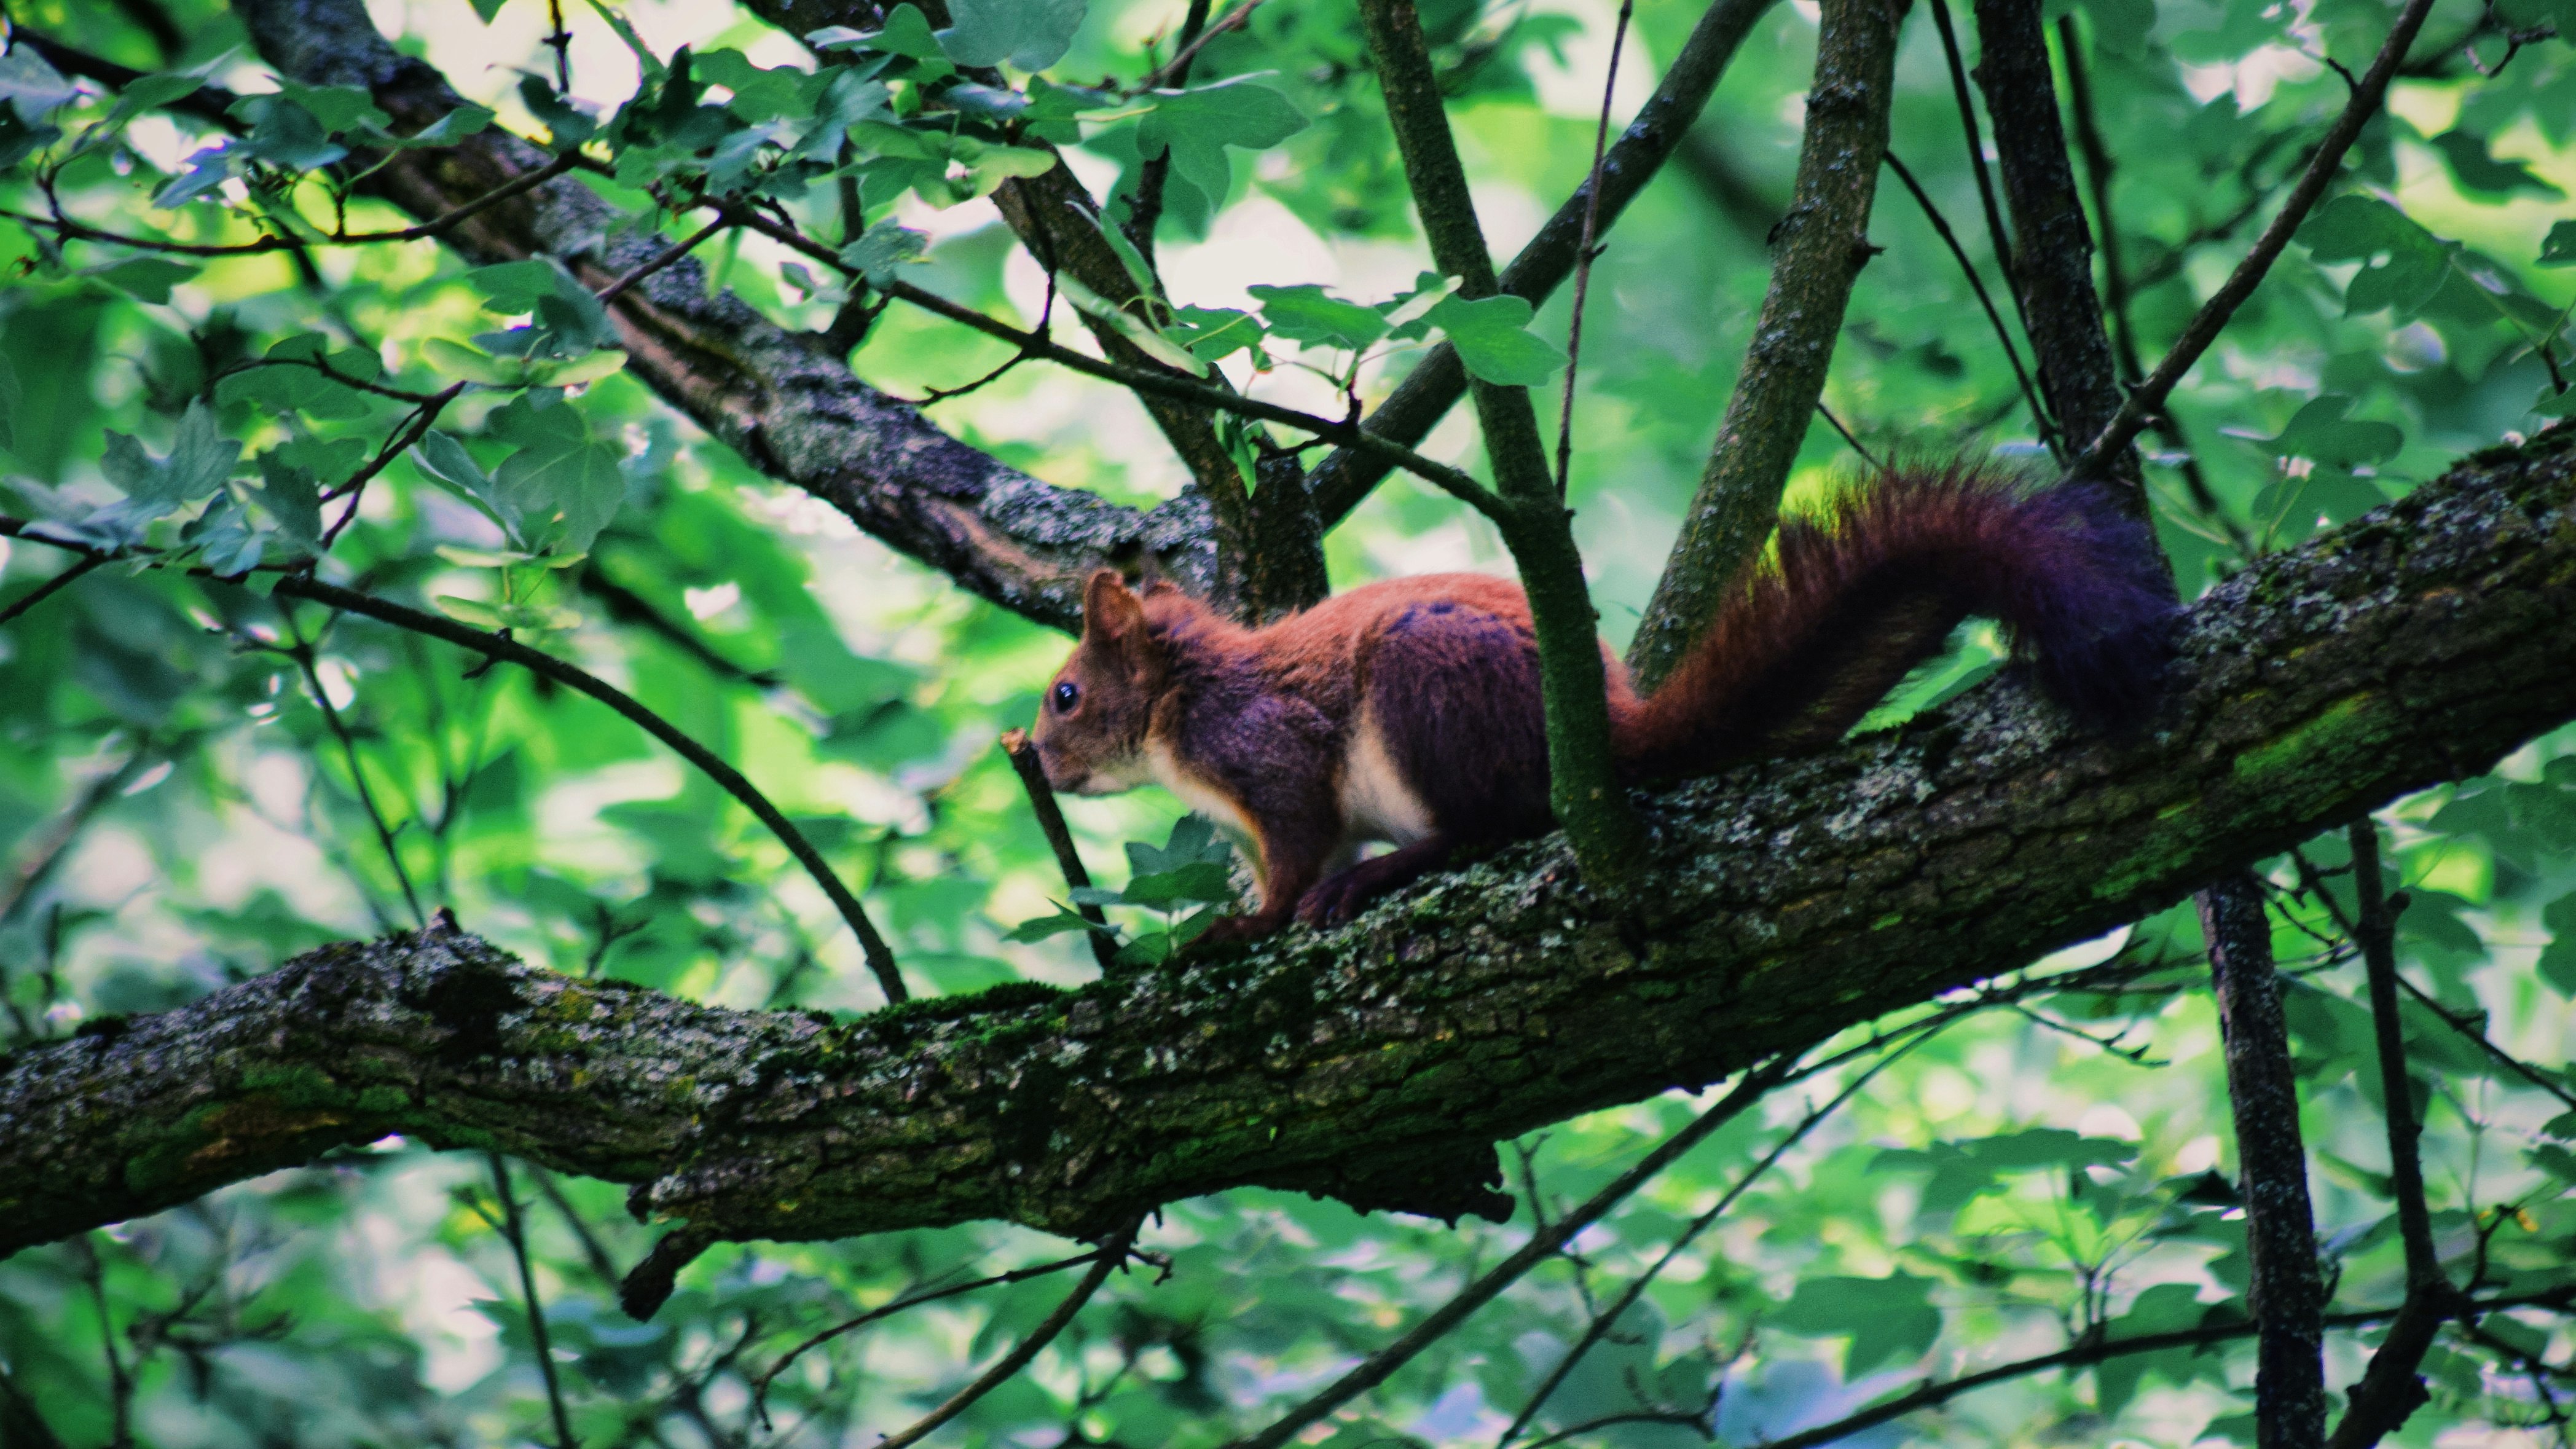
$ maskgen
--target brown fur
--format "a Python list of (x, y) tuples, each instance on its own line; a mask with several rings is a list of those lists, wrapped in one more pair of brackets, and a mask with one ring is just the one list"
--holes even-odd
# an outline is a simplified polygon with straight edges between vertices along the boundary
[[(1477, 574), (1434, 575), (1369, 584), (1261, 629), (1245, 629), (1165, 583), (1138, 594), (1105, 569), (1088, 580), (1084, 635), (1043, 699), (1035, 737), (1049, 781), (1059, 790), (1098, 795), (1157, 781), (1241, 837), (1255, 856), (1262, 897), (1254, 912), (1216, 922), (1215, 941), (1267, 934), (1295, 915), (1317, 925), (1346, 920), (1374, 897), (1441, 865), (1452, 852), (1536, 834), (1551, 822), (1538, 660), (1528, 604), (1516, 583)], [(2104, 550), (2136, 541), (2087, 522), (2080, 503), (2023, 495), (2007, 481), (1966, 468), (1862, 487), (1827, 522), (1784, 525), (1776, 562), (1749, 573), (1663, 688), (1643, 699), (1605, 650), (1614, 754), (1639, 783), (1827, 745), (1844, 733), (1970, 611), (1990, 612), (2066, 654), (2093, 657), (2153, 594)], [(1351, 864), (1367, 840), (1392, 840), (1392, 853)]]

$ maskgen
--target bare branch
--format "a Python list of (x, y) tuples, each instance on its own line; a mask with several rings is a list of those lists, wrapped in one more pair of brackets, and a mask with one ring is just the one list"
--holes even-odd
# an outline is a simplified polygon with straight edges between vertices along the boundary
[(1792, 207), (1775, 232), (1775, 259), (1770, 284), (1710, 455), (1677, 539), (1628, 651), (1639, 689), (1651, 693), (1697, 638), (1742, 567), (1761, 550), (1774, 528), (1781, 492), (1814, 416), (1853, 285), (1872, 250), (1866, 233), (1887, 138), (1897, 30), (1903, 9), (1877, 0), (1830, 0), (1822, 10), (1817, 58)]
[(2278, 213), (2229, 277), (2192, 318), (2158, 367), (2132, 393), (2069, 469), (2070, 477), (2100, 477), (2109, 460), (2124, 451), (2259, 284), (2313, 206), (2332, 183), (2345, 153), (2382, 102), (2389, 84), (2429, 12), (2432, 0), (2409, 0), (2389, 36)]
[[(1035, 816), (1069, 887), (1077, 891), (1091, 886), (1092, 880), (1082, 861), (1034, 746), (1026, 731), (1016, 728), (1003, 732), (999, 743), (1028, 795)], [(1117, 946), (1104, 930), (1085, 931), (1097, 964), (1105, 971), (1113, 967)], [(1073, 909), (1089, 924), (1105, 928), (1107, 919), (1098, 905), (1078, 902)]]
[(2317, 1259), (2296, 1088), (2271, 947), (2271, 927), (2260, 883), (2241, 870), (2214, 883), (2198, 897), (2222, 1028), (2246, 1214), (2251, 1281), (2246, 1300), (2260, 1333), (2255, 1395), (2258, 1436), (2266, 1449), (2314, 1449), (2324, 1443), (2326, 1407), (2322, 1357), (2324, 1286)]

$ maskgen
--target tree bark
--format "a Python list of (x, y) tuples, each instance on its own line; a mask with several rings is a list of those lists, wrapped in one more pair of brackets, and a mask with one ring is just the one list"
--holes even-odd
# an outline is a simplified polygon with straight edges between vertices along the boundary
[[(827, 501), (869, 534), (948, 575), (964, 589), (1068, 632), (1078, 628), (1082, 582), (1093, 567), (1154, 557), (1165, 575), (1204, 593), (1214, 578), (1213, 532), (1206, 501), (1194, 493), (1146, 512), (1115, 505), (1087, 491), (1049, 486), (945, 434), (913, 408), (863, 383), (821, 337), (781, 327), (729, 293), (709, 294), (704, 270), (684, 259), (628, 288), (609, 308), (634, 375), (761, 470)], [(236, 0), (235, 7), (264, 57), (282, 73), (305, 82), (361, 86), (402, 130), (427, 125), (460, 102), (434, 68), (394, 50), (375, 30), (359, 0)], [(649, 233), (598, 242), (616, 216), (582, 181), (567, 176), (480, 212), (449, 233), (448, 243), (477, 264), (555, 253), (593, 288), (603, 287), (657, 253), (665, 243)], [(369, 188), (420, 219), (435, 216), (546, 164), (546, 153), (494, 128), (453, 147), (400, 153), (373, 176)]]
[(1908, 724), (1805, 759), (1747, 767), (1644, 802), (1653, 842), (1647, 888), (1618, 911), (1575, 883), (1561, 837), (1531, 841), (1405, 892), (1339, 932), (1294, 931), (1251, 952), (1106, 979), (1074, 992), (1021, 984), (837, 1023), (814, 1014), (728, 1011), (522, 966), (470, 937), (437, 931), (327, 949), (169, 1014), (119, 1021), (0, 1060), (0, 1253), (183, 1202), (217, 1187), (396, 1131), (634, 1184), (634, 1206), (722, 1237), (807, 1239), (993, 1217), (1091, 1235), (1159, 1202), (1251, 1183), (1331, 1193), (1362, 1205), (1444, 1213), (1490, 1208), (1491, 1142), (1570, 1115), (1724, 1077), (1753, 1060), (1954, 988), (2160, 908), (2216, 875), (2429, 782), (2472, 774), (2576, 707), (2576, 434), (2562, 430), (2521, 449), (2492, 449), (2401, 501), (2231, 579), (2186, 616), (2170, 699), (2125, 737), (2087, 736), (2007, 678)]
[(1688, 652), (1749, 562), (1760, 556), (1777, 523), (1779, 501), (1817, 408), (1854, 284), (1872, 252), (1867, 231), (1888, 138), (1897, 34), (1906, 5), (1888, 0), (1825, 0), (1793, 204), (1773, 232), (1776, 258), (1768, 291), (1699, 484), (1627, 655), (1640, 691), (1651, 692)]
[(2201, 892), (2198, 902), (2224, 1036), (2228, 1086), (2244, 1197), (2250, 1278), (2248, 1305), (2259, 1326), (2255, 1432), (2259, 1449), (2317, 1449), (2324, 1441), (2326, 1404), (2322, 1362), (2324, 1288), (2317, 1257), (2295, 1078), (2262, 885), (2252, 874), (2241, 870), (2222, 877)]

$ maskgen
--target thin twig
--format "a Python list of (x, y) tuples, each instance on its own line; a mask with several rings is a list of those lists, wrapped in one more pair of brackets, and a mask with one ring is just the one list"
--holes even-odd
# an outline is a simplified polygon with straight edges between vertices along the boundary
[(1820, 397), (1815, 404), (1815, 410), (1857, 455), (1875, 471), (1886, 472), (1888, 466), (1872, 455), (1856, 436), (1838, 417)]
[(81, 559), (35, 586), (5, 606), (0, 606), (0, 626), (6, 626), (106, 562), (104, 558), (93, 557)]
[[(1190, 67), (1199, 52), (1223, 34), (1242, 25), (1265, 0), (1250, 0), (1210, 25), (1193, 40), (1185, 39), (1182, 47), (1170, 62), (1140, 80), (1130, 93), (1134, 94), (1171, 85), (1186, 83)], [(1185, 25), (1184, 37), (1189, 33)]]
[[(1635, 1277), (1612, 1306), (1594, 1316), (1581, 1337), (1546, 1376), (1496, 1442), (1496, 1449), (1507, 1449), (1589, 1350), (1599, 1343), (1669, 1265), (1728, 1210), (1761, 1177), (1814, 1128), (1856, 1096), (1876, 1076), (1938, 1033), (1939, 1025), (1908, 1038), (1858, 1074), (1822, 1106), (1814, 1109), (1729, 1187), (1710, 1208), (1689, 1222), (1655, 1261)], [(1546, 1439), (1528, 1449), (1541, 1449)]]
[(912, 1425), (878, 1442), (872, 1449), (908, 1449), (1022, 1371), (1072, 1320), (1113, 1271), (1122, 1266), (1141, 1224), (1140, 1219), (1110, 1234), (1082, 1279), (1045, 1319), (1009, 1352), (946, 1401)]
[[(735, 768), (631, 696), (577, 666), (498, 634), (489, 633), (398, 603), (301, 575), (283, 574), (273, 585), (274, 592), (362, 615), (518, 665), (596, 699), (645, 730), (710, 777), (769, 829), (816, 881), (860, 941), (868, 964), (890, 1002), (907, 1000), (892, 952), (861, 906), (811, 841)], [(24, 537), (72, 552), (94, 555), (108, 552), (45, 533), (31, 532), (25, 520), (0, 516), (0, 535)], [(213, 577), (210, 570), (191, 569), (193, 575)]]
[(1003, 1286), (1057, 1273), (1069, 1268), (1101, 1260), (1106, 1248), (1042, 1264), (1034, 1265), (962, 1283), (911, 1293), (813, 1334), (789, 1350), (754, 1381), (752, 1396), (754, 1410), (766, 1422), (765, 1398), (772, 1381), (801, 1356), (824, 1343), (917, 1306), (997, 1286)]
[[(1906, 1415), (1939, 1406), (1974, 1390), (2053, 1369), (2082, 1367), (2125, 1356), (2232, 1341), (2257, 1335), (2259, 1328), (2254, 1322), (2233, 1322), (2124, 1338), (2101, 1339), (1942, 1382), (1925, 1384), (1902, 1395), (1830, 1423), (1762, 1443), (1761, 1449), (1815, 1449)], [(2561, 1306), (2576, 1299), (2576, 1285), (2566, 1285), (2542, 1291), (2475, 1301), (2467, 1307), (2471, 1313), (2521, 1306)], [(2323, 1322), (2334, 1329), (2364, 1327), (2396, 1318), (2403, 1306), (2392, 1306), (2328, 1315)]]
[(396, 843), (396, 831), (387, 820), (367, 780), (354, 739), (319, 676), (313, 644), (304, 636), (291, 610), (281, 609), (295, 644), (276, 650), (292, 660), (340, 748), (360, 803), (371, 822), (383, 852), (393, 872), (416, 927), (425, 927), (428, 919)]
[[(999, 742), (1029, 796), (1032, 810), (1070, 888), (1077, 891), (1090, 887), (1093, 881), (1079, 855), (1036, 748), (1025, 730), (1014, 728), (1003, 732)], [(1113, 965), (1118, 946), (1105, 932), (1106, 918), (1098, 905), (1078, 902), (1074, 909), (1090, 924), (1104, 929), (1085, 931), (1097, 962), (1105, 971)]]
[(2380, 105), (2390, 81), (2429, 12), (2433, 0), (2411, 0), (2279, 212), (2226, 281), (2195, 314), (2157, 368), (2129, 396), (2107, 427), (2085, 448), (2068, 470), (2070, 478), (2096, 478), (2130, 443), (2258, 285), (2337, 174), (2343, 156)]
[[(1103, 380), (1259, 420), (1275, 422), (1385, 458), (1493, 518), (1503, 511), (1502, 502), (1467, 473), (1363, 430), (1352, 420), (1321, 417), (1203, 384), (1177, 374), (1124, 367), (1066, 348), (1045, 336), (1023, 330), (903, 281), (892, 282), (883, 290), (886, 295), (1027, 350), (1033, 356)], [(746, 227), (848, 273), (855, 272), (828, 247), (754, 212), (729, 212)]]
[(236, 256), (308, 249), (316, 245), (351, 246), (401, 242), (437, 237), (484, 210), (559, 177), (579, 164), (578, 154), (566, 154), (429, 220), (409, 227), (366, 233), (332, 232), (309, 239), (272, 231), (253, 242), (232, 244), (185, 243), (108, 231), (58, 215), (49, 218), (0, 209), (0, 216), (26, 224), (49, 227), (72, 239), (107, 242), (171, 254), (210, 257)]
[(1984, 310), (2009, 362), (2019, 388), (2032, 415), (2035, 428), (2052, 453), (2062, 457), (2064, 443), (1983, 280), (1946, 219), (1922, 185), (1891, 149), (1883, 159), (1905, 186), (1953, 256)]
[(719, 215), (716, 219), (686, 238), (671, 244), (663, 250), (618, 278), (596, 294), (596, 299), (604, 306), (638, 283), (677, 262), (729, 224), (725, 216)]
[(1584, 190), (1585, 202), (1583, 228), (1577, 254), (1555, 460), (1556, 492), (1562, 502), (1569, 487), (1576, 380), (1581, 352), (1582, 333), (1590, 275), (1598, 254), (1597, 238), (1602, 171), (1607, 149), (1607, 135), (1618, 69), (1634, 8), (1634, 0), (1623, 0), (1616, 22), (1596, 130), (1595, 149)]
[(503, 1215), (501, 1231), (514, 1256), (532, 1343), (546, 1392), (559, 1449), (579, 1449), (572, 1429), (530, 1256), (523, 1217), (513, 1189), (505, 1159), (496, 1151), (487, 1154)]
[(1975, 180), (1992, 247), (2026, 335), (2029, 330), (2015, 269), (2010, 238), (1995, 192), (1993, 180), (1985, 154), (1985, 146), (1948, 0), (1932, 0), (1931, 7), (1960, 117), (1972, 175)]
[(1360, 1394), (1372, 1389), (1542, 1262), (1556, 1256), (1563, 1246), (1718, 1128), (1756, 1103), (1793, 1069), (1791, 1059), (1783, 1055), (1748, 1070), (1729, 1093), (1584, 1202), (1529, 1239), (1523, 1246), (1414, 1325), (1411, 1329), (1258, 1433), (1228, 1445), (1226, 1449), (1276, 1449)]

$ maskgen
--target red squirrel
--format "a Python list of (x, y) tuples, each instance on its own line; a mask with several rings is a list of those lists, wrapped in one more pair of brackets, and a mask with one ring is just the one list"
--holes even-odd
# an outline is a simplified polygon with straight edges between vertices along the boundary
[[(1453, 852), (1538, 834), (1552, 825), (1538, 658), (1529, 608), (1517, 583), (1472, 573), (1394, 579), (1351, 590), (1265, 627), (1250, 630), (1165, 582), (1136, 593), (1107, 568), (1087, 579), (1083, 636), (1043, 695), (1035, 736), (1047, 779), (1059, 791), (1098, 796), (1156, 782), (1250, 846), (1262, 897), (1254, 911), (1213, 921), (1204, 941), (1267, 935), (1295, 916), (1318, 927), (1346, 921), (1372, 899), (1440, 866)], [(1965, 463), (1925, 473), (1883, 473), (1847, 491), (1821, 519), (1784, 521), (1773, 556), (1749, 569), (1684, 659), (1655, 693), (1641, 697), (1605, 647), (1613, 750), (1624, 777), (1639, 785), (1832, 744), (1970, 614), (1999, 618), (2042, 685), (2091, 724), (2137, 720), (2151, 705), (2175, 608), (2146, 529), (2095, 488), (2030, 491), (2007, 475)], [(1359, 846), (1390, 841), (1392, 852), (1354, 863)]]

